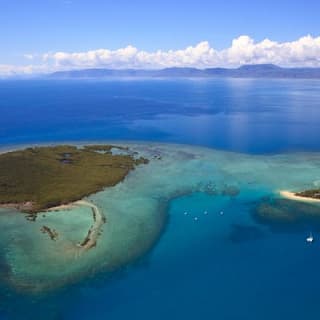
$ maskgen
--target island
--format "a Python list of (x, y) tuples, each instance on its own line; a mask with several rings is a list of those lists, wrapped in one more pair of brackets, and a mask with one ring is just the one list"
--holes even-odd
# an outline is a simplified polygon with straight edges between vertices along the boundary
[(268, 197), (261, 199), (255, 207), (252, 212), (254, 219), (260, 222), (273, 225), (280, 225), (288, 227), (293, 226), (303, 226), (306, 224), (312, 224), (320, 228), (319, 210), (320, 198), (320, 189), (309, 189), (303, 191), (297, 192), (282, 190), (279, 193), (281, 198)]
[(307, 190), (300, 192), (295, 193), (296, 196), (301, 197), (313, 199), (318, 200), (320, 200), (320, 189), (309, 189), (311, 190)]
[(298, 192), (293, 192), (285, 190), (280, 191), (280, 195), (285, 198), (292, 200), (302, 201), (307, 202), (320, 202), (320, 189), (309, 189), (307, 190), (306, 190)]
[[(138, 165), (148, 163), (148, 159), (131, 154), (127, 148), (110, 145), (89, 145), (80, 147), (69, 145), (59, 145), (55, 146), (31, 147), (22, 150), (13, 151), (0, 154), (0, 207), (11, 208), (33, 215), (51, 208), (69, 204), (80, 200), (107, 187), (114, 186), (125, 178), (129, 172)], [(54, 238), (47, 228), (42, 229)], [(122, 151), (113, 153), (115, 149)]]

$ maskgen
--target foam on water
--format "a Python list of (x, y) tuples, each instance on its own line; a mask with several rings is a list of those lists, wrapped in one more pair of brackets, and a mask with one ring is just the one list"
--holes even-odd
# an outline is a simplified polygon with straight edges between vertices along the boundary
[[(266, 196), (278, 197), (278, 189), (299, 190), (314, 186), (319, 180), (320, 154), (286, 154), (270, 156), (256, 156), (219, 151), (210, 149), (184, 145), (148, 144), (129, 144), (130, 149), (152, 160), (149, 164), (140, 166), (130, 173), (122, 183), (91, 196), (87, 200), (95, 204), (106, 218), (102, 233), (98, 239), (96, 247), (80, 254), (73, 248), (85, 237), (92, 223), (92, 214), (89, 207), (78, 206), (70, 210), (40, 214), (35, 222), (27, 221), (21, 213), (1, 209), (0, 222), (3, 230), (0, 236), (3, 249), (1, 258), (7, 267), (3, 270), (3, 277), (15, 288), (30, 292), (42, 291), (74, 282), (83, 277), (102, 271), (113, 271), (142, 255), (151, 248), (160, 235), (166, 220), (167, 206), (171, 200), (178, 197), (182, 199), (189, 195), (202, 193), (210, 196), (211, 211), (218, 212), (224, 208), (231, 211), (236, 207), (229, 203), (231, 198), (237, 199), (237, 208), (244, 203), (252, 203)], [(195, 214), (195, 208), (184, 208), (190, 211), (190, 223), (196, 223), (205, 218), (201, 213), (208, 209), (204, 207)], [(54, 241), (39, 231), (44, 224), (60, 233), (58, 239)], [(225, 219), (209, 232), (222, 233), (229, 220)], [(242, 219), (250, 224), (250, 217), (246, 215)], [(247, 232), (252, 231), (252, 236), (256, 236), (255, 230), (248, 228)], [(233, 238), (237, 239), (237, 227)], [(209, 213), (208, 220), (213, 219)]]

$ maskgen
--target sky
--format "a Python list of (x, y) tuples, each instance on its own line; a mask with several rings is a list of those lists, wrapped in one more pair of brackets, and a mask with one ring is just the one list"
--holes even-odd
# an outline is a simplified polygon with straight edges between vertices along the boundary
[(320, 0), (314, 0), (255, 0), (183, 0), (57, 0), (0, 0), (0, 74), (49, 72), (57, 70), (87, 67), (138, 68), (158, 68), (176, 66), (192, 66), (196, 67), (235, 66), (247, 63), (275, 63), (285, 66), (320, 66)]

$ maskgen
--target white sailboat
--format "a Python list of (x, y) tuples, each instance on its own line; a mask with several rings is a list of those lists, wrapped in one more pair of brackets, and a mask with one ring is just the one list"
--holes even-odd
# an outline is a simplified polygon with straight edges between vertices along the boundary
[(308, 243), (312, 243), (314, 240), (314, 238), (311, 232), (310, 231), (310, 235), (306, 238), (306, 242)]

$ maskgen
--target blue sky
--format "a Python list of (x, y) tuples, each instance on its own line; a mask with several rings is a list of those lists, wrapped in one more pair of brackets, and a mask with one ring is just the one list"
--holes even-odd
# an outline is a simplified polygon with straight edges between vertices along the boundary
[(101, 48), (113, 50), (132, 45), (140, 50), (151, 52), (158, 50), (176, 50), (196, 45), (202, 41), (208, 41), (215, 50), (221, 50), (230, 47), (232, 40), (242, 35), (247, 35), (257, 42), (267, 38), (277, 42), (284, 42), (293, 41), (309, 34), (313, 37), (318, 37), (320, 33), (320, 0), (314, 0), (270, 0), (266, 1), (232, 0), (217, 1), (209, 0), (184, 1), (164, 0), (159, 1), (145, 0), (112, 0), (106, 1), (90, 0), (25, 0), (0, 0), (0, 39), (1, 43), (0, 64), (26, 64), (23, 54), (43, 54), (49, 52), (84, 52)]

